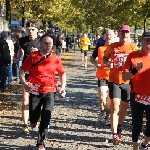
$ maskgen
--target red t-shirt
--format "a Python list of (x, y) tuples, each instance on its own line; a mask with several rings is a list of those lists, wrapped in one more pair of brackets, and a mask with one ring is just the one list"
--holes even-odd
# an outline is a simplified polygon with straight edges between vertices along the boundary
[(31, 84), (36, 85), (36, 91), (38, 91), (40, 93), (55, 92), (57, 87), (57, 83), (55, 75), (56, 70), (59, 74), (63, 74), (64, 72), (64, 67), (63, 67), (61, 59), (54, 53), (52, 53), (52, 55), (45, 59), (40, 63), (39, 64), (32, 67), (32, 64), (34, 64), (40, 60), (40, 59), (44, 57), (40, 52), (40, 51), (32, 53), (27, 59), (26, 57), (26, 59), (20, 68), (26, 72), (28, 71), (30, 75), (28, 79), (28, 82), (33, 83)]
[(124, 66), (124, 71), (127, 72), (133, 68), (138, 64), (136, 63), (143, 62), (143, 68), (138, 71), (139, 72), (135, 74), (131, 80), (131, 86), (132, 92), (136, 92), (134, 93), (142, 95), (150, 96), (150, 81), (149, 83), (150, 79), (150, 56), (143, 56), (139, 51), (135, 51), (135, 52), (130, 53), (128, 56)]

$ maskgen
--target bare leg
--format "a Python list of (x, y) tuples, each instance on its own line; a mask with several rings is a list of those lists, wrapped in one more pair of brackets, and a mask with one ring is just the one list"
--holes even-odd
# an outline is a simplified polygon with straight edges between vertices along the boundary
[(29, 93), (25, 91), (24, 87), (22, 86), (23, 95), (22, 106), (21, 111), (22, 109), (22, 119), (25, 126), (28, 122), (29, 116), (29, 105), (28, 107), (29, 103)]
[(111, 115), (111, 128), (113, 133), (117, 133), (118, 119), (118, 114), (119, 110), (120, 100), (119, 98), (115, 98), (111, 100), (112, 102)]

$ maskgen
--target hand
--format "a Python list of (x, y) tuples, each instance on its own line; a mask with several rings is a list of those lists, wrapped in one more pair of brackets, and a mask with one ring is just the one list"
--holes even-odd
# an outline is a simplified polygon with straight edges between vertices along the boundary
[(38, 49), (37, 48), (33, 48), (32, 46), (31, 51), (32, 52), (38, 51)]
[(30, 88), (32, 84), (30, 82), (26, 82), (24, 83), (23, 84), (24, 88), (26, 92), (29, 92), (30, 90)]
[(63, 97), (63, 99), (66, 95), (65, 89), (62, 89), (61, 87), (59, 94), (60, 92), (61, 97)]
[(104, 67), (107, 68), (113, 68), (113, 63), (112, 62), (108, 62), (108, 64), (105, 64)]
[(143, 62), (138, 62), (136, 67), (135, 67), (137, 70), (138, 71), (143, 68)]
[(100, 63), (99, 65), (97, 62), (96, 67), (98, 69), (102, 67)]

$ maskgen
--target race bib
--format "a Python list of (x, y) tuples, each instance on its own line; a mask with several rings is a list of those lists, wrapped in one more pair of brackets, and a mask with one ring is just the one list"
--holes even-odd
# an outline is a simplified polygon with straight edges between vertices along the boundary
[(40, 85), (36, 84), (32, 84), (30, 87), (30, 93), (34, 94), (35, 95), (39, 95), (39, 89)]
[(141, 94), (136, 94), (135, 97), (135, 101), (140, 102), (138, 103), (143, 103), (145, 105), (150, 105), (150, 96), (140, 95)]
[(123, 68), (128, 55), (129, 54), (114, 54), (114, 67), (121, 68)]

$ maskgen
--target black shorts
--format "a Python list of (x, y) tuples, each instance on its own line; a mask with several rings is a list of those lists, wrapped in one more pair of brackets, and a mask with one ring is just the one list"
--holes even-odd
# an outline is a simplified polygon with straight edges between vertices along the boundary
[(117, 98), (118, 98), (125, 102), (129, 102), (130, 98), (130, 85), (128, 84), (117, 84), (113, 82), (109, 82), (108, 85), (109, 89), (109, 93), (110, 99)]
[(87, 56), (87, 50), (82, 50), (81, 48), (81, 53), (84, 53), (84, 56)]
[(104, 86), (108, 86), (108, 80), (103, 79), (99, 79), (98, 77), (98, 87)]

